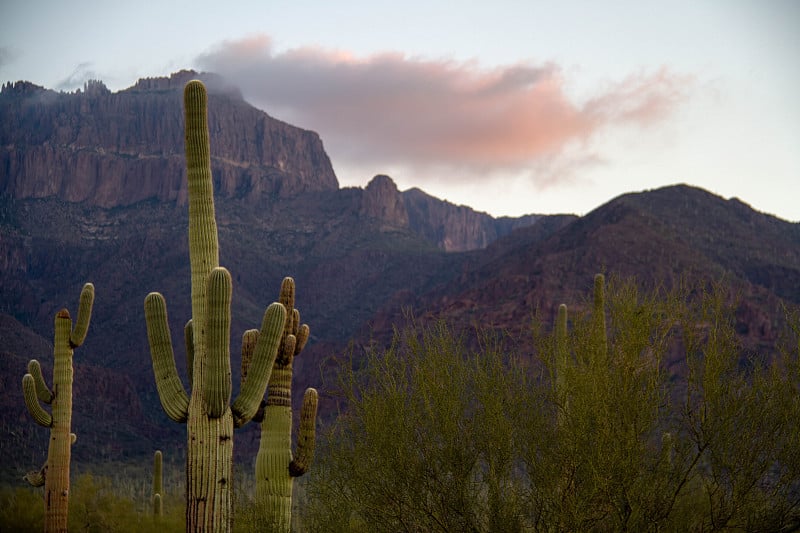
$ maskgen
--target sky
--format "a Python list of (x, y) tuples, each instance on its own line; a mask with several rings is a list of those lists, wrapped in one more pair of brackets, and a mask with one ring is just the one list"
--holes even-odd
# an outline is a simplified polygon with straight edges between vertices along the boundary
[(319, 133), (342, 186), (365, 186), (375, 174), (389, 174), (401, 190), (417, 187), (437, 197), (501, 217), (533, 213), (586, 213), (619, 195), (685, 182), (727, 198), (736, 197), (758, 210), (795, 222), (800, 221), (800, 0), (551, 1), (511, 0), (445, 2), (409, 0), (403, 2), (342, 0), (168, 1), (110, 2), (106, 0), (3, 0), (0, 4), (0, 82), (25, 80), (57, 90), (74, 91), (89, 79), (101, 79), (113, 92), (131, 86), (141, 77), (165, 76), (185, 68), (218, 73), (240, 88), (246, 100), (276, 118)]

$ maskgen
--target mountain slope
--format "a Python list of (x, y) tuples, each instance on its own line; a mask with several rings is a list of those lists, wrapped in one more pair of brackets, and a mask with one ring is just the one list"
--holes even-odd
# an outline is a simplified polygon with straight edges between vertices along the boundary
[[(783, 303), (800, 305), (800, 226), (754, 211), (738, 200), (725, 200), (700, 189), (680, 185), (642, 193), (624, 195), (611, 201), (579, 219), (562, 218), (560, 228), (542, 239), (539, 224), (518, 230), (492, 244), (484, 251), (471, 257), (458, 277), (409, 303), (423, 319), (440, 317), (467, 329), (475, 325), (494, 326), (524, 337), (533, 309), (539, 309), (552, 318), (558, 304), (566, 302), (579, 308), (591, 286), (593, 274), (603, 272), (623, 277), (635, 277), (641, 285), (652, 288), (662, 284), (671, 285), (683, 280), (696, 284), (708, 280), (722, 280), (742, 296), (737, 312), (738, 330), (747, 346), (772, 350), (777, 338)], [(395, 308), (385, 308), (374, 322), (379, 325), (397, 323), (403, 316)]]

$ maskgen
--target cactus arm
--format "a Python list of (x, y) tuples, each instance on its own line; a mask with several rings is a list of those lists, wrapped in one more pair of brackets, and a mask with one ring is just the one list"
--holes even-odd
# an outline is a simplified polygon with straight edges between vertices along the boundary
[(192, 323), (192, 319), (189, 319), (184, 328), (184, 337), (186, 353), (186, 367), (190, 391), (193, 387), (193, 376), (194, 354), (193, 328)]
[(34, 359), (28, 362), (28, 372), (33, 378), (35, 386), (36, 394), (39, 400), (50, 405), (54, 397), (53, 394), (47, 385), (42, 373), (40, 365), (37, 360)]
[[(297, 355), (304, 348), (309, 338), (310, 332), (310, 327), (306, 324), (301, 325), (295, 333), (296, 340), (295, 355)], [(296, 319), (299, 324), (299, 312)]]
[(86, 283), (82, 289), (79, 301), (79, 306), (77, 318), (73, 328), (70, 334), (70, 344), (72, 348), (78, 347), (82, 345), (85, 339), (88, 329), (90, 321), (94, 298), (94, 287), (92, 283)]
[(316, 416), (318, 404), (318, 394), (315, 388), (308, 388), (305, 392), (302, 406), (296, 453), (293, 460), (289, 463), (289, 472), (291, 477), (298, 477), (307, 472), (313, 460), (315, 445), (315, 434)]
[(209, 418), (219, 418), (226, 410), (230, 401), (232, 384), (231, 379), (230, 351), (229, 347), (230, 337), (230, 313), (232, 290), (232, 282), (230, 274), (225, 268), (219, 267), (213, 270), (209, 278), (207, 293), (208, 297), (206, 331), (207, 352), (206, 361), (206, 370), (204, 374), (203, 397)]
[(40, 487), (44, 485), (46, 480), (47, 464), (46, 462), (41, 468), (41, 469), (28, 472), (23, 478), (26, 481), (33, 487)]
[(52, 416), (43, 409), (39, 403), (37, 395), (34, 377), (30, 373), (23, 376), (22, 384), (25, 403), (29, 412), (35, 421), (40, 425), (46, 427), (51, 427), (53, 422)]
[(241, 358), (241, 386), (246, 382), (248, 371), (252, 361), (253, 354), (259, 335), (259, 330), (255, 329), (251, 329), (244, 332), (242, 339)]
[(279, 303), (272, 303), (265, 312), (260, 332), (254, 350), (252, 361), (248, 373), (247, 380), (243, 383), (239, 394), (231, 408), (233, 412), (235, 427), (240, 427), (249, 421), (255, 414), (265, 393), (272, 372), (286, 320), (286, 308)]
[(74, 445), (77, 440), (77, 435), (74, 433), (70, 433), (70, 444), (73, 445)]
[(172, 346), (171, 338), (167, 322), (166, 304), (162, 295), (156, 292), (148, 294), (145, 300), (145, 314), (149, 342), (156, 384), (162, 406), (167, 415), (173, 420), (181, 423), (187, 420), (189, 400), (177, 373)]
[(279, 297), (279, 301), (285, 308), (287, 312), (287, 317), (282, 337), (281, 346), (278, 354), (277, 361), (279, 365), (287, 365), (291, 363), (291, 358), (294, 354), (294, 350), (287, 350), (285, 344), (289, 336), (294, 334), (296, 324), (294, 319), (299, 319), (299, 313), (296, 313), (294, 308), (295, 298), (295, 285), (294, 281), (291, 277), (287, 277), (282, 280)]

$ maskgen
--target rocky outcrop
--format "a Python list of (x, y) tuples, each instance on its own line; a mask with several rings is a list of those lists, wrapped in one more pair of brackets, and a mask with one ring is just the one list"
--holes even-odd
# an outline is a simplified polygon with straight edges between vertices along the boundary
[(360, 208), (360, 214), (376, 219), (393, 226), (402, 227), (408, 227), (409, 221), (407, 212), (401, 194), (392, 179), (385, 175), (377, 175), (372, 179), (364, 190)]
[(265, 195), (283, 197), (296, 195), (304, 192), (337, 190), (338, 182), (318, 134), (279, 121), (247, 104), (236, 89), (228, 86), (217, 76), (183, 71), (168, 78), (143, 79), (128, 89), (111, 94), (101, 82), (91, 82), (75, 93), (57, 93), (27, 82), (6, 83), (0, 92), (0, 192), (16, 198), (37, 198), (56, 196), (64, 200), (105, 207), (128, 205), (147, 199), (186, 202), (186, 191), (183, 144), (182, 87), (188, 79), (199, 77), (210, 86), (209, 125), (211, 132), (212, 168), (218, 195), (256, 200)]
[(516, 228), (534, 224), (538, 219), (538, 215), (528, 215), (517, 218), (504, 217), (496, 219), (485, 213), (476, 211), (466, 206), (456, 205), (431, 196), (419, 189), (413, 188), (402, 193), (403, 202), (407, 211), (410, 228), (446, 251), (464, 251), (485, 248), (488, 244), (509, 233)]
[(359, 208), (360, 215), (379, 221), (384, 226), (409, 229), (440, 249), (451, 252), (457, 252), (481, 249), (517, 228), (532, 225), (540, 219), (540, 215), (527, 215), (516, 218), (507, 217), (495, 218), (488, 214), (476, 211), (468, 206), (456, 205), (432, 196), (416, 188), (400, 192), (392, 179), (385, 175), (376, 175), (362, 192)]

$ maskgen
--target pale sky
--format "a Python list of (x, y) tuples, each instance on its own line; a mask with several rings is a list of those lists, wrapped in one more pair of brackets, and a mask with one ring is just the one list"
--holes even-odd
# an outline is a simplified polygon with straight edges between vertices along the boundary
[(695, 185), (726, 197), (738, 197), (758, 210), (800, 222), (800, 0), (541, 1), (442, 2), (409, 0), (402, 2), (341, 0), (142, 2), (6, 0), (0, 1), (0, 82), (24, 79), (49, 88), (72, 91), (89, 79), (102, 79), (112, 91), (130, 87), (140, 77), (166, 76), (185, 67), (219, 73), (241, 89), (246, 100), (273, 116), (320, 134), (341, 185), (363, 186), (377, 173), (389, 174), (402, 190), (416, 186), (435, 196), (499, 216), (532, 213), (585, 213), (620, 194), (680, 183)]

